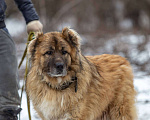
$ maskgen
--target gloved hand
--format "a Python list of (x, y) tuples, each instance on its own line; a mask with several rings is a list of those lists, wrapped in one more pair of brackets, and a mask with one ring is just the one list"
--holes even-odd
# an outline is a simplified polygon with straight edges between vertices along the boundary
[(31, 32), (43, 32), (43, 27), (42, 23), (38, 20), (36, 20), (29, 22), (27, 25), (27, 33), (29, 34)]

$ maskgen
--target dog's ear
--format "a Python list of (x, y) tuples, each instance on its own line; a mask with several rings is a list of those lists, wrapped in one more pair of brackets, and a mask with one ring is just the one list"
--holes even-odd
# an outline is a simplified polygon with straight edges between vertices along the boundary
[(62, 30), (62, 34), (65, 40), (67, 40), (70, 44), (72, 46), (76, 48), (76, 46), (79, 50), (80, 46), (80, 41), (81, 39), (78, 33), (72, 29), (71, 29), (67, 27), (66, 27)]
[(30, 41), (29, 45), (28, 46), (27, 53), (30, 59), (31, 57), (31, 60), (34, 56), (36, 51), (36, 48), (41, 42), (44, 38), (42, 37), (44, 37), (43, 33), (36, 32), (38, 33), (35, 33), (34, 39)]

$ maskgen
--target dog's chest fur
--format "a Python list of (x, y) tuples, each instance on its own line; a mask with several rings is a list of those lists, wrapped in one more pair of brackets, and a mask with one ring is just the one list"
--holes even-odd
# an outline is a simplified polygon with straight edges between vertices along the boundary
[(64, 108), (66, 108), (66, 105), (64, 103), (64, 97), (62, 96), (58, 98), (56, 97), (50, 99), (52, 100), (45, 99), (44, 98), (38, 106), (38, 110), (41, 112), (45, 119), (43, 120), (66, 120), (70, 118), (70, 117), (69, 113), (65, 112), (67, 113), (64, 113)]

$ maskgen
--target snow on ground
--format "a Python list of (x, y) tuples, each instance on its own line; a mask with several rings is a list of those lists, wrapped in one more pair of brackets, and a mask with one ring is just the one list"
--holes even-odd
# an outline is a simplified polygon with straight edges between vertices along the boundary
[(136, 90), (138, 94), (137, 95), (137, 105), (136, 103), (139, 119), (140, 120), (150, 120), (150, 76), (142, 76), (144, 77), (139, 77), (134, 79), (134, 85)]
[[(20, 116), (20, 120), (28, 120), (29, 119), (28, 116), (27, 101), (26, 94), (27, 93), (23, 92), (22, 101), (21, 107), (22, 109)], [(42, 120), (38, 117), (37, 116), (37, 115), (34, 109), (33, 110), (33, 106), (31, 102), (31, 109), (30, 107), (31, 111), (31, 116), (32, 120)], [(20, 83), (21, 87), (23, 84), (23, 79)], [(21, 90), (19, 90), (19, 94), (21, 94)]]

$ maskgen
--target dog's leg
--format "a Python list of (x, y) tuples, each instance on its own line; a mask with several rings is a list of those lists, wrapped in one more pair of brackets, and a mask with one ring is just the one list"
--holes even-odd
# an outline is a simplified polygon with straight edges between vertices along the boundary
[[(127, 82), (128, 81), (126, 77), (126, 80), (123, 80), (126, 81), (126, 84), (124, 85), (120, 85), (124, 87), (120, 87), (118, 91), (119, 91), (116, 96), (117, 96), (115, 100), (114, 100), (110, 106), (110, 112), (111, 120), (137, 120), (136, 112), (135, 103), (135, 99), (134, 101), (135, 95), (136, 91), (135, 93), (132, 83), (131, 85), (131, 82)], [(123, 82), (121, 83), (124, 84)]]

